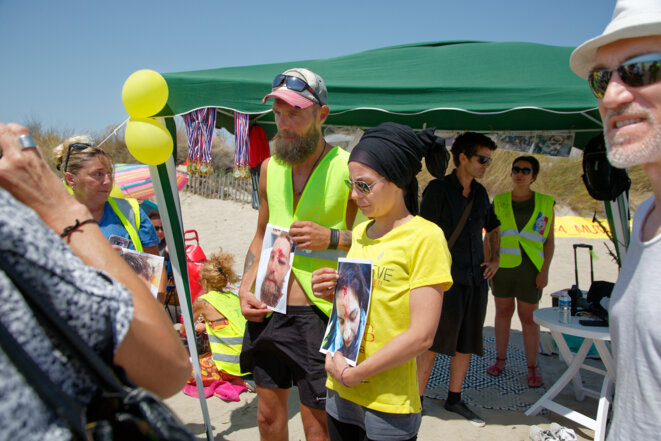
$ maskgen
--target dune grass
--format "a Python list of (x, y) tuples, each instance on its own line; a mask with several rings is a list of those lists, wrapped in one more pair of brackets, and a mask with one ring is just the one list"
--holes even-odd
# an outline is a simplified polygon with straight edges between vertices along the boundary
[[(596, 210), (599, 218), (604, 218), (603, 206), (601, 202), (591, 198), (584, 185), (582, 178), (582, 154), (577, 158), (563, 158), (540, 155), (533, 155), (540, 161), (540, 173), (532, 186), (533, 190), (554, 196), (557, 204), (556, 211), (558, 215), (574, 215), (591, 217)], [(511, 166), (514, 159), (522, 153), (498, 149), (492, 154), (493, 160), (484, 178), (479, 181), (486, 187), (491, 199), (496, 194), (511, 190), (512, 186), (510, 175)], [(651, 184), (639, 166), (629, 169), (629, 174), (632, 181), (630, 193), (632, 211), (651, 194)], [(432, 177), (423, 166), (423, 171), (418, 175), (420, 194)], [(450, 159), (448, 173), (455, 167)]]

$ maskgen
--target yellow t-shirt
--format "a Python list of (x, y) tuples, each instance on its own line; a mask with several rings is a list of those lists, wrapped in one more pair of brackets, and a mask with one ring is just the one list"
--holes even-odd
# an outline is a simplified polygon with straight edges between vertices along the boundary
[[(393, 338), (406, 330), (410, 322), (409, 298), (412, 289), (432, 285), (443, 284), (445, 292), (452, 286), (451, 270), (451, 258), (443, 231), (435, 224), (417, 216), (410, 221), (392, 230), (380, 238), (373, 240), (367, 237), (366, 230), (371, 221), (362, 223), (353, 229), (352, 246), (346, 258), (368, 259), (373, 261), (372, 295), (366, 326), (357, 361), (357, 365), (379, 350)], [(388, 413), (402, 414), (417, 413), (422, 410), (419, 398), (415, 358), (401, 365), (371, 377), (350, 389), (328, 376), (326, 386), (335, 391), (343, 398), (370, 409)]]

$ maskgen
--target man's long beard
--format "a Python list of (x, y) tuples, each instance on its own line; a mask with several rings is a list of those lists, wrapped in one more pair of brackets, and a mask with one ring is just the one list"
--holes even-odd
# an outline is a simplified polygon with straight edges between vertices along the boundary
[(281, 138), (279, 134), (274, 137), (274, 154), (281, 160), (289, 166), (293, 167), (302, 163), (315, 151), (321, 138), (321, 132), (314, 124), (307, 132), (302, 135), (297, 135), (293, 141), (286, 141)]
[(275, 283), (271, 283), (265, 280), (264, 281), (261, 288), (260, 295), (261, 301), (268, 305), (268, 306), (275, 307), (278, 303), (282, 295), (282, 284)]
[[(629, 112), (644, 113), (646, 121), (652, 124), (651, 132), (639, 139), (631, 139), (631, 136), (623, 135), (606, 135), (605, 138), (609, 162), (614, 166), (620, 168), (626, 168), (647, 163), (656, 162), (661, 160), (661, 123), (657, 120), (652, 112), (639, 106), (629, 105), (625, 109), (610, 113), (606, 119), (608, 126), (610, 117)], [(631, 108), (635, 106), (635, 110)]]

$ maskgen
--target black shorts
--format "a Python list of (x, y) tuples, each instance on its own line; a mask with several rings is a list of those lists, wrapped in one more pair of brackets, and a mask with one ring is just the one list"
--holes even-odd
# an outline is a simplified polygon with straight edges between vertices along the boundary
[(468, 286), (455, 283), (444, 295), (441, 316), (434, 340), (430, 350), (439, 353), (452, 356), (457, 352), (469, 354), (483, 355), (483, 329), (485, 318), (488, 298), (487, 294), (488, 290), (486, 281), (478, 286)]
[(293, 306), (287, 305), (287, 314), (274, 313), (271, 317), (260, 323), (247, 321), (240, 360), (241, 370), (245, 372), (252, 372), (256, 385), (266, 388), (274, 388), (289, 389), (295, 384), (298, 388), (301, 403), (313, 409), (325, 410), (326, 386), (325, 355), (319, 351), (328, 319), (319, 309), (313, 306)]

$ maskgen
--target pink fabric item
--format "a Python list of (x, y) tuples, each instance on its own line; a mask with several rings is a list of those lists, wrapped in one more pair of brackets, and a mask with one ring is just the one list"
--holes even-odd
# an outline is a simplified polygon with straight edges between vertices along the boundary
[(218, 397), (225, 401), (240, 401), (239, 394), (248, 389), (242, 385), (236, 385), (229, 382), (220, 382), (215, 388), (213, 395)]
[[(188, 383), (183, 387), (183, 391), (186, 395), (197, 398), (198, 396), (197, 386), (194, 382), (193, 384)], [(219, 381), (215, 381), (208, 386), (203, 387), (205, 398), (211, 397), (214, 393), (214, 391), (218, 385), (218, 383), (226, 383), (220, 379)]]
[[(245, 386), (242, 379), (237, 377), (230, 380), (232, 382), (221, 380), (215, 381), (208, 386), (203, 387), (205, 398), (209, 398), (213, 395), (218, 397), (225, 401), (241, 401), (239, 396), (241, 392), (248, 390)], [(183, 392), (187, 395), (196, 398), (198, 397), (197, 386), (194, 384), (187, 383), (183, 388)]]
[(285, 87), (280, 88), (275, 90), (268, 94), (263, 98), (262, 102), (265, 103), (268, 98), (279, 98), (283, 100), (292, 106), (297, 108), (304, 109), (316, 103), (308, 99), (294, 91), (290, 90)]

